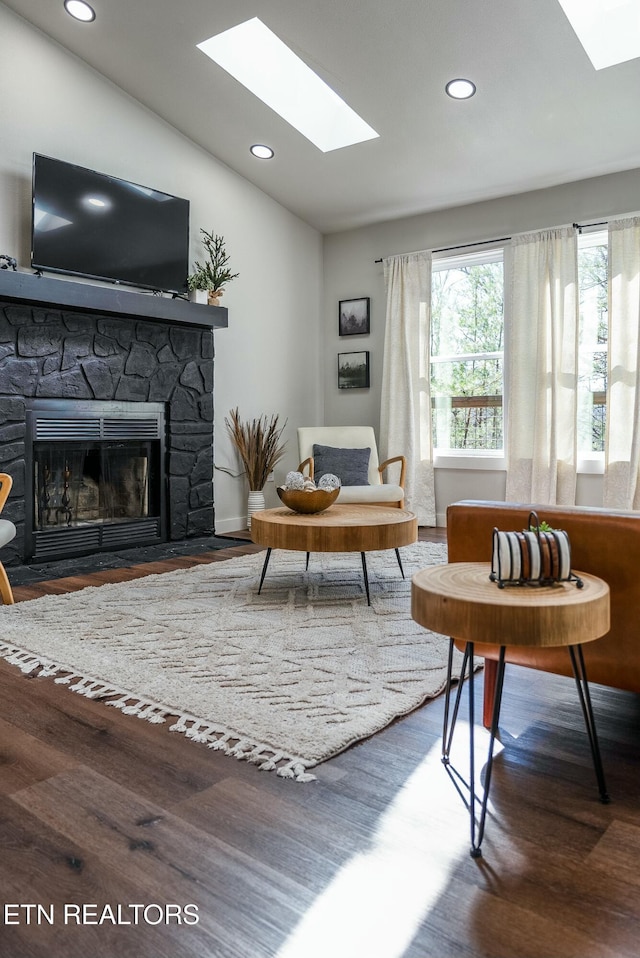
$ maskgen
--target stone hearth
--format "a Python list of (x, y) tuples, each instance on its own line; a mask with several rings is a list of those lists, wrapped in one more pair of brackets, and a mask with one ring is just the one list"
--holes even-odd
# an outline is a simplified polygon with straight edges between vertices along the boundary
[(148, 321), (135, 316), (116, 316), (4, 299), (0, 289), (0, 471), (11, 473), (15, 484), (3, 514), (17, 525), (17, 539), (3, 550), (4, 564), (19, 564), (25, 562), (25, 495), (27, 471), (32, 466), (25, 461), (26, 399), (112, 400), (127, 402), (159, 402), (166, 405), (166, 474), (167, 536), (170, 541), (211, 534), (214, 528), (213, 493), (213, 376), (214, 360), (213, 329), (179, 323)]

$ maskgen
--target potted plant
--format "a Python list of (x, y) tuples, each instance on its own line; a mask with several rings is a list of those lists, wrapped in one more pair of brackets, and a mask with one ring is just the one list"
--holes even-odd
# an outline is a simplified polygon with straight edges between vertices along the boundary
[(203, 236), (202, 242), (208, 256), (207, 260), (203, 264), (196, 260), (194, 271), (186, 278), (189, 291), (206, 291), (208, 305), (219, 305), (219, 299), (223, 292), (225, 284), (238, 277), (239, 273), (232, 274), (229, 265), (229, 258), (223, 237), (207, 231), (201, 228), (200, 231)]
[(251, 421), (242, 421), (237, 406), (225, 420), (226, 427), (243, 465), (249, 485), (248, 512), (248, 528), (251, 529), (251, 517), (254, 512), (265, 508), (265, 503), (263, 490), (269, 475), (284, 454), (286, 443), (282, 443), (281, 439), (286, 423), (279, 427), (279, 415), (273, 415), (269, 418), (265, 415)]

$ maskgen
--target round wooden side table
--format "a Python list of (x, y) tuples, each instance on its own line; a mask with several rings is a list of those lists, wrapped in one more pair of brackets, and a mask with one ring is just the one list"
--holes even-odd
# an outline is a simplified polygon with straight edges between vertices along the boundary
[[(608, 803), (608, 798), (581, 645), (609, 632), (609, 585), (593, 575), (578, 573), (583, 584), (580, 589), (573, 582), (563, 582), (547, 586), (531, 585), (499, 587), (489, 579), (491, 568), (489, 563), (453, 563), (426, 568), (412, 577), (412, 618), (424, 627), (450, 637), (444, 720), (442, 762), (448, 766), (454, 728), (459, 708), (463, 682), (468, 668), (468, 690), (470, 741), (470, 793), (471, 857), (480, 857), (491, 778), (494, 747), (499, 722), (505, 663), (505, 648), (510, 645), (547, 647), (566, 646), (570, 656), (588, 736), (601, 800)], [(474, 750), (474, 642), (497, 644), (500, 648), (484, 790), (479, 817), (476, 822), (476, 804)], [(449, 723), (452, 679), (453, 651), (455, 640), (465, 643), (463, 658), (452, 716)]]

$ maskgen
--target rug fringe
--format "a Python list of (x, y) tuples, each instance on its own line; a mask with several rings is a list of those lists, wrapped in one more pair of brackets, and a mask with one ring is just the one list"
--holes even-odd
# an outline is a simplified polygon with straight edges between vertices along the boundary
[[(25, 674), (29, 674), (42, 664), (42, 660), (32, 653), (9, 647), (4, 646), (2, 652), (3, 657), (11, 664), (16, 666)], [(51, 663), (47, 664), (50, 668)]]
[(307, 771), (307, 766), (302, 759), (289, 756), (266, 745), (254, 743), (232, 731), (217, 727), (209, 722), (202, 721), (189, 714), (181, 714), (174, 724), (170, 726), (169, 731), (176, 731), (195, 741), (205, 744), (212, 750), (221, 751), (226, 755), (255, 764), (261, 771), (275, 771), (278, 775), (300, 782), (316, 781), (316, 776)]
[(228, 729), (222, 728), (187, 713), (178, 714), (162, 704), (140, 698), (125, 689), (118, 688), (92, 676), (82, 675), (67, 665), (57, 663), (16, 647), (0, 643), (0, 656), (10, 664), (17, 666), (25, 675), (34, 675), (38, 678), (52, 678), (56, 684), (68, 685), (69, 690), (93, 700), (108, 699), (104, 704), (121, 710), (123, 714), (131, 715), (154, 724), (163, 724), (169, 716), (177, 715), (177, 720), (168, 729), (182, 733), (185, 737), (240, 760), (244, 760), (256, 765), (259, 770), (276, 772), (279, 776), (301, 782), (316, 781), (316, 776), (308, 772), (304, 760), (276, 750), (267, 745), (253, 742)]

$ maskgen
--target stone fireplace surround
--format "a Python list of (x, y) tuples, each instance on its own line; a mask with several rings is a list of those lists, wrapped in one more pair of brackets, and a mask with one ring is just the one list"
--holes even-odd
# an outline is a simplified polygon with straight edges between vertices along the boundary
[(25, 506), (26, 470), (32, 466), (25, 461), (26, 401), (31, 398), (163, 402), (166, 410), (166, 472), (167, 536), (171, 541), (214, 533), (213, 484), (213, 384), (214, 354), (213, 329), (227, 326), (227, 309), (198, 305), (151, 295), (0, 271), (0, 471), (13, 475), (13, 490), (2, 514), (17, 525), (17, 537), (2, 551), (5, 566), (25, 563)]

